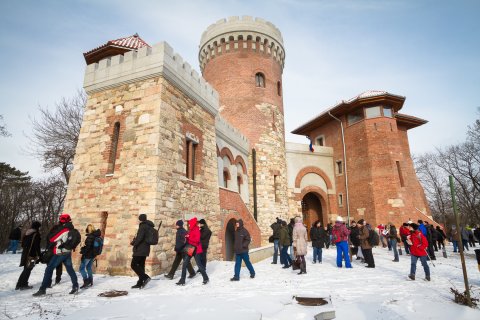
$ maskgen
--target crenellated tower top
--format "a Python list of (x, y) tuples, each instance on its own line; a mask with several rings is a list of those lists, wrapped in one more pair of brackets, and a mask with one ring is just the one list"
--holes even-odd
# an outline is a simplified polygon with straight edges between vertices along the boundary
[(208, 61), (225, 52), (241, 50), (250, 50), (261, 53), (271, 55), (277, 60), (283, 70), (285, 58), (285, 53), (283, 45), (283, 39), (280, 30), (273, 24), (261, 18), (254, 18), (250, 16), (234, 16), (227, 19), (222, 19), (211, 25), (207, 29), (202, 35), (199, 48), (199, 62), (202, 73), (205, 65)]

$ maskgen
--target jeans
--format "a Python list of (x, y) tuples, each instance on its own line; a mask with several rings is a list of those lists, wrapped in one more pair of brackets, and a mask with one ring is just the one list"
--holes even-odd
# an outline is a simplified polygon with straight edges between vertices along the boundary
[(81, 274), (83, 279), (93, 279), (93, 276), (92, 267), (94, 259), (81, 259), (81, 262), (79, 271)]
[(246, 266), (249, 271), (251, 276), (255, 276), (255, 271), (250, 261), (248, 252), (243, 253), (235, 254), (235, 265), (234, 269), (235, 275), (234, 273), (234, 278), (239, 279), (240, 277), (240, 271), (242, 263), (242, 259), (243, 260)]
[(463, 249), (469, 251), (468, 240), (466, 240), (462, 239), (462, 241)]
[(134, 256), (132, 257), (131, 266), (132, 270), (136, 273), (139, 278), (138, 282), (137, 280), (137, 285), (142, 285), (145, 280), (149, 278), (149, 277), (145, 272), (145, 264), (146, 256)]
[(313, 247), (313, 260), (315, 263), (318, 259), (318, 262), (322, 262), (322, 248), (319, 248)]
[(341, 241), (336, 243), (337, 253), (337, 267), (342, 267), (342, 258), (346, 259), (345, 260), (345, 264), (346, 268), (352, 268), (349, 256), (349, 249), (348, 242), (346, 241)]
[(279, 250), (279, 239), (274, 239), (274, 250), (273, 259), (273, 263), (276, 264), (277, 262)]
[(391, 239), (390, 238), (389, 243), (390, 247), (393, 249), (394, 255), (394, 259), (395, 261), (399, 261), (399, 257), (397, 247), (397, 240)]
[(8, 250), (7, 248), (7, 252), (10, 251), (12, 251), (13, 254), (16, 254), (17, 249), (19, 241), (20, 240), (10, 240)]
[[(174, 261), (170, 270), (167, 274), (173, 277), (180, 263), (183, 259), (183, 253), (181, 252), (176, 252), (176, 255)], [(190, 275), (195, 275), (195, 272), (190, 262), (187, 266), (188, 271)]]
[(292, 264), (292, 261), (288, 253), (288, 246), (283, 246), (281, 252), (281, 257), (283, 261), (282, 263), (284, 266), (288, 266)]
[(45, 290), (51, 283), (52, 276), (54, 271), (58, 265), (64, 264), (69, 275), (71, 279), (73, 287), (78, 287), (78, 281), (77, 276), (73, 268), (71, 256), (71, 253), (64, 255), (54, 255), (48, 264), (45, 271), (42, 283), (40, 289)]
[[(187, 270), (187, 266), (191, 265), (190, 262), (192, 258), (192, 257), (187, 255), (188, 254), (184, 254), (183, 261), (181, 277), (180, 282), (185, 282), (186, 274)], [(194, 254), (193, 257), (195, 260), (198, 268), (200, 272), (202, 275), (204, 281), (209, 279), (204, 267), (201, 261), (200, 254)]]
[(453, 248), (453, 252), (455, 252), (459, 251), (458, 245), (458, 241), (456, 240), (452, 240)]
[(420, 260), (425, 272), (425, 276), (429, 277), (430, 275), (430, 271), (429, 267), (427, 263), (427, 256), (417, 256), (411, 255), (411, 268), (410, 273), (411, 275), (415, 275), (416, 271), (416, 267), (417, 261), (419, 258)]

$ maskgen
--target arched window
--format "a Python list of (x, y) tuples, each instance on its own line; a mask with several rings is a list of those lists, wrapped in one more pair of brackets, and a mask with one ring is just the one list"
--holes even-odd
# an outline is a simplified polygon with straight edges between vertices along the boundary
[(107, 174), (113, 174), (115, 169), (115, 161), (116, 163), (118, 145), (120, 129), (120, 123), (116, 122), (114, 125), (113, 135), (112, 135), (110, 152), (109, 159)]
[(256, 72), (255, 79), (256, 83), (256, 87), (260, 87), (265, 88), (265, 77), (263, 73), (258, 72), (257, 74)]

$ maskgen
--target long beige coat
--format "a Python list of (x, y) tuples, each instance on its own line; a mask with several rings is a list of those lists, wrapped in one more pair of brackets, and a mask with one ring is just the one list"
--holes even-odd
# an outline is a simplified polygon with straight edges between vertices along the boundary
[(307, 231), (305, 227), (302, 223), (296, 223), (293, 229), (293, 235), (292, 233), (293, 241), (293, 245), (296, 249), (296, 254), (299, 255), (306, 255), (307, 253), (307, 242), (308, 240)]

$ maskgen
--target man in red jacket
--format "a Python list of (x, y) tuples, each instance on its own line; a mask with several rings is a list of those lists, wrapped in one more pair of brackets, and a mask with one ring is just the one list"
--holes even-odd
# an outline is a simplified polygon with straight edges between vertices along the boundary
[(411, 235), (407, 236), (407, 241), (410, 245), (411, 263), (411, 268), (410, 273), (408, 276), (411, 280), (415, 280), (415, 276), (417, 260), (420, 259), (420, 260), (425, 272), (425, 279), (430, 282), (430, 271), (429, 267), (427, 263), (427, 254), (426, 250), (428, 247), (428, 242), (425, 236), (417, 229), (419, 228), (418, 224), (413, 223), (408, 226), (411, 231)]

